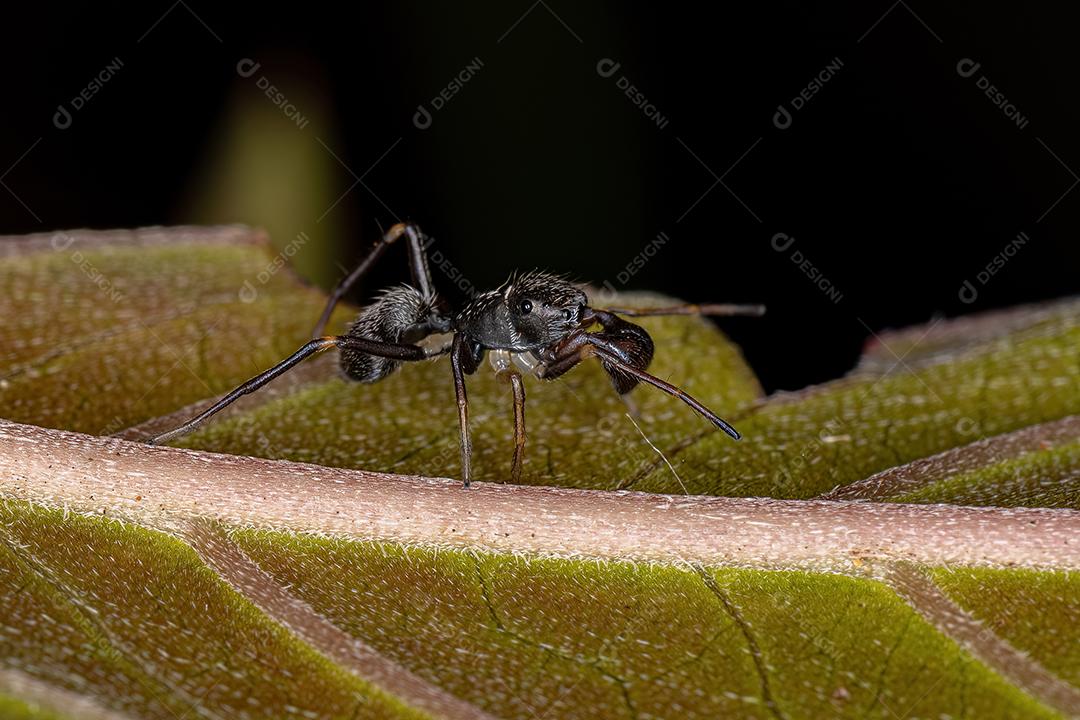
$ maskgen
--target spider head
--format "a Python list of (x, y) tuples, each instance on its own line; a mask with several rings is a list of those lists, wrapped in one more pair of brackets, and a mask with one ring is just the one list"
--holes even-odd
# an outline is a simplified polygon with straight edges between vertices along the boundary
[(500, 290), (514, 331), (522, 343), (532, 348), (545, 346), (558, 341), (580, 326), (582, 317), (587, 304), (587, 297), (584, 291), (564, 278), (540, 272), (533, 272), (512, 277)]

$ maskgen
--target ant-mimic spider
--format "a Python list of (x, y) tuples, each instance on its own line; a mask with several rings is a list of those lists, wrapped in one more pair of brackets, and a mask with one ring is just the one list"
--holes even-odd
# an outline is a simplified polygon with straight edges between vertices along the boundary
[[(330, 348), (339, 348), (341, 368), (347, 379), (374, 384), (394, 372), (403, 362), (424, 360), (449, 353), (459, 416), (462, 481), (467, 488), (471, 479), (471, 449), (465, 376), (475, 373), (487, 352), (498, 376), (511, 384), (514, 404), (515, 445), (511, 477), (516, 482), (520, 478), (525, 440), (525, 395), (522, 374), (527, 372), (547, 381), (558, 378), (588, 358), (597, 357), (619, 395), (626, 395), (643, 381), (677, 398), (736, 440), (741, 436), (732, 426), (686, 392), (646, 371), (654, 355), (654, 343), (645, 329), (620, 317), (672, 315), (761, 315), (765, 308), (757, 305), (683, 305), (650, 309), (589, 307), (587, 293), (567, 279), (541, 272), (517, 273), (496, 290), (480, 293), (455, 314), (436, 292), (429, 269), (424, 236), (417, 225), (407, 222), (392, 226), (354, 270), (335, 286), (313, 332), (313, 339), (284, 360), (235, 388), (206, 410), (176, 428), (146, 440), (150, 444), (161, 444), (188, 433), (242, 396), (261, 388), (305, 359)], [(387, 289), (362, 310), (343, 335), (323, 336), (324, 329), (337, 303), (392, 244), (403, 237), (407, 244), (412, 282)], [(451, 341), (433, 349), (417, 344), (431, 335), (452, 334)]]

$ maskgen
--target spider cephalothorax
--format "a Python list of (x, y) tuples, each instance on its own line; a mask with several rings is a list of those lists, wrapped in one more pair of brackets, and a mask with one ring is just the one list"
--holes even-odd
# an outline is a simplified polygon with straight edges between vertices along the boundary
[(532, 272), (513, 276), (498, 289), (479, 294), (459, 312), (454, 321), (455, 330), (468, 334), (471, 339), (488, 349), (502, 349), (518, 352), (536, 350), (559, 340), (579, 326), (587, 301), (587, 296), (579, 287), (561, 277), (541, 272)]
[(579, 327), (587, 304), (586, 292), (564, 278), (546, 273), (536, 271), (511, 278), (502, 290), (506, 304), (510, 310), (518, 334), (530, 348), (540, 347), (563, 338), (569, 332)]
[[(186, 434), (245, 394), (253, 392), (313, 354), (334, 347), (340, 350), (342, 370), (349, 379), (371, 383), (388, 376), (405, 361), (416, 361), (450, 353), (458, 409), (463, 482), (468, 487), (471, 475), (471, 450), (465, 377), (477, 371), (486, 352), (491, 351), (492, 366), (511, 384), (514, 400), (515, 448), (511, 475), (516, 481), (521, 471), (525, 439), (524, 408), (525, 398), (522, 372), (547, 380), (558, 378), (588, 358), (597, 358), (621, 395), (629, 392), (640, 383), (649, 384), (681, 400), (736, 440), (740, 436), (729, 424), (683, 390), (646, 372), (654, 353), (653, 341), (644, 328), (619, 316), (762, 314), (761, 306), (691, 305), (649, 309), (599, 309), (590, 307), (584, 290), (562, 277), (537, 271), (514, 275), (498, 289), (478, 294), (456, 314), (451, 314), (433, 288), (422, 233), (414, 223), (394, 224), (356, 269), (334, 289), (309, 342), (277, 365), (245, 382), (203, 412), (173, 430), (147, 440), (156, 444)], [(412, 284), (389, 288), (367, 306), (342, 336), (323, 336), (323, 330), (337, 302), (389, 246), (404, 237), (409, 251)], [(420, 346), (421, 339), (452, 332), (452, 342), (433, 348)]]

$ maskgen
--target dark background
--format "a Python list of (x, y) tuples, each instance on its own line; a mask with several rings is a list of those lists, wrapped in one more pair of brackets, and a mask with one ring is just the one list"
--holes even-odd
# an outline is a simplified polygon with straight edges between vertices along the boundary
[[(435, 248), (476, 287), (495, 286), (513, 268), (542, 267), (617, 287), (656, 289), (692, 300), (767, 303), (767, 319), (727, 319), (720, 324), (740, 343), (768, 389), (792, 389), (840, 375), (853, 365), (869, 331), (1077, 292), (1079, 191), (1071, 192), (1080, 168), (1077, 9), (1050, 3), (988, 8), (975, 3), (749, 3), (509, 2), (484, 4), (311, 2), (282, 6), (161, 0), (144, 3), (24, 4), (6, 10), (3, 135), (0, 141), (0, 233), (204, 222), (241, 222), (268, 227), (281, 245), (301, 231), (311, 238), (296, 263), (325, 285), (394, 219), (411, 217), (436, 238)], [(772, 117), (837, 58), (840, 68), (780, 130)], [(482, 66), (420, 130), (414, 114), (478, 59)], [(122, 64), (61, 130), (52, 118), (117, 58)], [(1026, 120), (1020, 128), (976, 86), (983, 75), (1002, 92)], [(299, 128), (257, 86), (263, 76), (308, 120)], [(664, 119), (660, 127), (617, 87), (621, 76), (638, 88)], [(662, 232), (669, 238), (625, 284), (618, 274)], [(984, 284), (977, 275), (1022, 232), (1029, 238)], [(797, 250), (834, 288), (835, 302), (791, 260)], [(379, 282), (404, 278), (404, 260), (381, 271)], [(963, 57), (981, 63), (971, 78), (956, 71)], [(261, 64), (250, 78), (236, 72), (244, 57)], [(596, 71), (605, 57), (621, 64), (610, 78)], [(773, 248), (776, 232), (796, 238), (783, 252)], [(958, 294), (968, 280), (978, 295), (968, 304)]]

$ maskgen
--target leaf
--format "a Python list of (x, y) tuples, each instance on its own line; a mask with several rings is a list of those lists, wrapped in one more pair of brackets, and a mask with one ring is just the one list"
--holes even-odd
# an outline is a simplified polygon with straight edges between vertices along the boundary
[(263, 237), (245, 228), (224, 228), (59, 233), (33, 236), (3, 245), (7, 251), (0, 286), (6, 307), (0, 331), (5, 366), (0, 381), (0, 400), (7, 418), (98, 434), (110, 434), (149, 418), (225, 390), (293, 350), (325, 302), (320, 293), (302, 286), (276, 265)]
[[(0, 443), (0, 709), (30, 717), (560, 717), (1060, 717), (1080, 714), (1078, 663), (1080, 512), (1036, 506), (1076, 507), (1076, 318), (1070, 302), (1016, 312), (995, 335), (931, 329), (933, 352), (881, 336), (909, 359), (892, 370), (868, 360), (848, 379), (765, 401), (737, 349), (704, 323), (680, 317), (649, 325), (660, 338), (655, 370), (737, 415), (747, 439), (737, 444), (702, 431), (700, 420), (665, 395), (640, 393), (641, 428), (692, 491), (758, 491), (805, 497), (832, 490), (828, 500), (683, 496), (672, 470), (627, 419), (600, 373), (583, 368), (562, 383), (530, 385), (529, 483), (675, 489), (675, 495), (479, 483), (465, 492), (456, 481), (349, 469), (429, 468), (456, 476), (452, 391), (444, 362), (407, 368), (383, 385), (355, 388), (333, 378), (333, 357), (320, 361), (192, 438), (189, 444), (334, 463), (345, 469), (143, 445), (40, 427), (140, 432), (167, 422), (294, 349), (305, 337), (322, 299), (280, 270), (258, 285), (255, 303), (237, 294), (274, 260), (243, 229), (184, 230), (87, 235), (56, 251), (47, 237), (19, 240), (0, 276), (13, 311), (0, 315), (5, 380)], [(484, 476), (499, 480), (509, 462), (508, 392), (482, 372), (470, 381)], [(127, 293), (123, 302), (102, 302), (102, 277)], [(982, 508), (938, 504), (942, 501), (984, 502)]]
[(887, 470), (855, 483), (837, 489), (823, 496), (829, 499), (888, 500), (898, 502), (947, 502), (965, 505), (1061, 507), (1080, 509), (1080, 416), (1070, 416), (1060, 420), (1033, 426), (1004, 435), (986, 439), (899, 467)]
[(1035, 326), (1041, 326), (1075, 319), (1080, 301), (1076, 298), (1052, 303), (1035, 304), (1009, 309), (991, 311), (945, 320), (939, 318), (928, 325), (884, 332), (873, 337), (861, 359), (856, 372), (879, 375), (900, 365), (915, 366), (947, 361), (969, 350)]
[[(730, 449), (721, 449), (715, 436), (707, 435), (678, 452), (680, 467), (690, 466), (709, 477), (699, 487), (710, 494), (809, 497), (863, 478), (872, 473), (985, 437), (1080, 412), (1080, 304), (1065, 302), (1046, 310), (1020, 310), (1010, 321), (1015, 329), (990, 340), (973, 344), (941, 360), (910, 366), (895, 362), (892, 370), (872, 375), (860, 374), (794, 394), (775, 397), (753, 410), (740, 423), (747, 440)], [(669, 476), (659, 467), (633, 484), (636, 489), (663, 492), (674, 492)]]
[[(10, 504), (3, 508), (5, 543), (2, 550), (5, 585), (5, 626), (33, 629), (34, 641), (13, 647), (8, 637), (7, 662), (37, 669), (41, 678), (73, 692), (88, 683), (97, 699), (136, 716), (183, 715), (197, 702), (229, 714), (241, 713), (254, 702), (266, 710), (285, 704), (332, 708), (335, 715), (346, 716), (362, 692), (372, 707), (371, 716), (404, 717), (400, 703), (333, 665), (266, 618), (226, 586), (184, 546), (159, 534), (75, 516), (64, 519), (62, 511), (46, 512)], [(278, 681), (261, 684), (238, 696), (226, 677), (257, 677), (271, 664)]]
[[(244, 658), (246, 642), (269, 643), (250, 602), (339, 664), (360, 668), (318, 632), (323, 622), (365, 643), (384, 660), (498, 717), (529, 717), (527, 706), (550, 708), (557, 717), (615, 717), (629, 713), (624, 689), (639, 714), (679, 705), (688, 717), (730, 714), (812, 716), (835, 706), (840, 715), (914, 706), (954, 714), (965, 704), (981, 717), (1054, 716), (1011, 684), (1019, 663), (981, 664), (953, 640), (953, 625), (920, 615), (891, 590), (895, 567), (912, 562), (918, 568), (993, 567), (1008, 572), (1019, 563), (1043, 575), (1080, 566), (1080, 550), (1067, 542), (1080, 532), (1080, 516), (1064, 511), (666, 497), (488, 485), (465, 492), (452, 483), (189, 453), (4, 423), (0, 443), (3, 477), (37, 477), (39, 481), (9, 484), (8, 492), (34, 502), (8, 504), (7, 539), (105, 625), (103, 636), (118, 644), (215, 670), (177, 679), (187, 699), (234, 674), (249, 678), (257, 669), (211, 663), (205, 657)], [(247, 602), (226, 591), (181, 542), (136, 526), (167, 529), (193, 545), (199, 558), (244, 592)], [(124, 520), (124, 525), (42, 509), (62, 503), (72, 511)], [(126, 586), (148, 589), (142, 601), (111, 602)], [(282, 612), (276, 593), (303, 601), (299, 616)], [(229, 692), (203, 702), (232, 715)], [(273, 645), (258, 656), (285, 664), (289, 655)], [(1075, 613), (1077, 594), (1055, 596)], [(328, 709), (333, 695), (323, 688), (317, 697)], [(3, 627), (18, 627), (26, 621), (6, 616)], [(178, 633), (171, 618), (185, 618)], [(40, 651), (40, 637), (25, 652)], [(112, 686), (106, 696), (125, 697)]]

